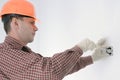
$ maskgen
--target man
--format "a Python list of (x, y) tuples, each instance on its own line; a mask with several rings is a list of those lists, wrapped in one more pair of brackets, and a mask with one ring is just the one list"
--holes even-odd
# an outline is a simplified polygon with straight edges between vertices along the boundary
[[(35, 33), (38, 29), (35, 24), (36, 19), (34, 11), (34, 8), (32, 4), (26, 0), (8, 0), (8, 2), (6, 2), (2, 8), (0, 15), (2, 19), (2, 21), (4, 25), (4, 29), (7, 35), (3, 43), (0, 44), (0, 80), (61, 80), (67, 75), (75, 72), (83, 68), (88, 65), (93, 63), (93, 62), (101, 59), (106, 56), (110, 56), (106, 53), (112, 53), (112, 51), (108, 52), (106, 52), (108, 48), (107, 47), (105, 44), (106, 43), (105, 40), (101, 40), (96, 44), (92, 41), (88, 39), (83, 40), (72, 48), (60, 53), (56, 54), (52, 57), (44, 57), (34, 52), (28, 47), (26, 45), (34, 40)], [(89, 50), (92, 50), (95, 49), (94, 53), (90, 56), (88, 56), (82, 57), (83, 52), (85, 52)]]

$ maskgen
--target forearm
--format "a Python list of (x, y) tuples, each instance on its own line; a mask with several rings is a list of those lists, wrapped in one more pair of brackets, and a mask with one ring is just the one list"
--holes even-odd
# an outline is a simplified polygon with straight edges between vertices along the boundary
[(81, 69), (82, 69), (91, 64), (93, 64), (93, 61), (91, 56), (87, 56), (85, 57), (80, 57), (80, 58), (74, 67), (72, 68), (71, 69), (68, 74), (70, 74), (80, 70)]
[(78, 47), (76, 46), (71, 49), (69, 49), (61, 53), (57, 54), (52, 57), (52, 65), (53, 73), (61, 77), (63, 77), (67, 75), (69, 73), (70, 69), (74, 67), (77, 63), (80, 58), (80, 57), (83, 53), (82, 50)]

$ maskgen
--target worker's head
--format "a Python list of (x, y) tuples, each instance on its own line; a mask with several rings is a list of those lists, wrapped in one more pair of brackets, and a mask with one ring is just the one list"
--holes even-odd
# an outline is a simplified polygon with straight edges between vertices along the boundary
[(26, 0), (7, 0), (9, 1), (4, 4), (0, 13), (0, 15), (2, 19), (2, 21), (4, 25), (5, 32), (9, 35), (11, 35), (15, 37), (16, 38), (21, 39), (22, 42), (26, 42), (27, 43), (32, 41), (35, 33), (36, 30), (37, 32), (37, 27), (35, 25), (35, 20), (36, 20), (34, 8), (32, 4)]

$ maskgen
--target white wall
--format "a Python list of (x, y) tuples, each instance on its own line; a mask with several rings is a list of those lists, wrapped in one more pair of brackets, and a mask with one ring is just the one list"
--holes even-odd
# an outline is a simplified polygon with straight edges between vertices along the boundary
[[(114, 50), (114, 54), (113, 56), (103, 60), (99, 61), (94, 64), (87, 67), (71, 75), (65, 77), (63, 80), (119, 80), (120, 78), (119, 76), (120, 72), (120, 57), (119, 59), (120, 53), (120, 33), (119, 29), (120, 23), (120, 0), (28, 0), (30, 1), (35, 5), (37, 17), (40, 19), (41, 23), (37, 23), (39, 30), (36, 35), (35, 40), (32, 44), (29, 44), (33, 51), (37, 52), (43, 55), (44, 56), (51, 56), (56, 53), (60, 52), (72, 47), (80, 41), (85, 38), (89, 38), (96, 42), (99, 39), (103, 37), (107, 37), (109, 41), (109, 43), (113, 46)], [(5, 32), (3, 30), (2, 23), (0, 23), (1, 27), (0, 35), (0, 42), (3, 42), (5, 36)], [(0, 9), (3, 4), (3, 3), (7, 1), (8, 0), (0, 0)], [(91, 54), (91, 52), (87, 53), (84, 54)]]

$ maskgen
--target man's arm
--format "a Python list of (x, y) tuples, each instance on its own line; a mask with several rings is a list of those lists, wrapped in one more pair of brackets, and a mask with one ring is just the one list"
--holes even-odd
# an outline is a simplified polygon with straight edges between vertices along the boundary
[[(83, 53), (81, 49), (78, 47), (76, 46), (71, 49), (69, 49), (59, 54), (54, 55), (51, 59), (52, 63), (52, 65), (53, 73), (58, 76), (62, 78), (68, 74), (78, 70), (77, 67), (76, 70), (72, 70), (71, 72), (71, 69), (75, 66), (77, 65), (76, 64), (80, 61), (80, 57)], [(81, 61), (81, 63), (84, 63), (85, 66), (87, 64), (85, 63)]]

